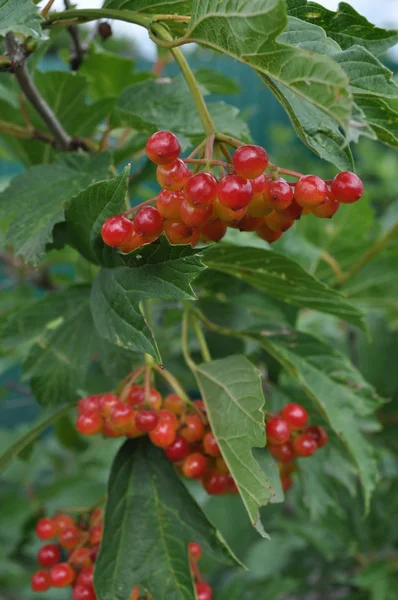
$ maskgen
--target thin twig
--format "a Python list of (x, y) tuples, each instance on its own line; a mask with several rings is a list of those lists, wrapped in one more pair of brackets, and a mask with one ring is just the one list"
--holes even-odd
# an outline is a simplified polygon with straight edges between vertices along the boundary
[[(71, 37), (74, 51), (71, 54), (70, 59), (70, 63), (72, 70), (77, 71), (80, 67), (84, 59), (84, 50), (81, 44), (78, 27), (76, 25), (72, 25), (68, 27), (68, 31)], [(70, 0), (64, 0), (64, 4), (66, 9), (71, 9), (71, 5)]]
[(12, 64), (13, 71), (20, 86), (25, 95), (49, 129), (53, 135), (58, 149), (66, 151), (70, 148), (71, 142), (71, 138), (64, 129), (51, 108), (40, 94), (32, 80), (25, 64), (25, 57), (21, 47), (12, 33), (6, 33), (6, 44), (7, 52)]

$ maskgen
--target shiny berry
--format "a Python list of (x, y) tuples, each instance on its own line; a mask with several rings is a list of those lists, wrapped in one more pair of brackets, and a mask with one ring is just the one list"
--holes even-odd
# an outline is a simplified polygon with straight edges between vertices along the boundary
[(204, 475), (208, 465), (208, 460), (203, 454), (199, 453), (193, 453), (188, 456), (184, 461), (182, 468), (184, 475), (189, 478), (195, 479), (199, 479)]
[(75, 567), (79, 568), (91, 566), (92, 563), (91, 558), (91, 552), (89, 548), (81, 547), (71, 551), (68, 558), (69, 562)]
[(72, 596), (73, 600), (96, 600), (97, 598), (93, 586), (86, 586), (79, 584), (77, 584), (73, 589)]
[(290, 436), (290, 429), (288, 423), (284, 420), (278, 417), (273, 417), (268, 420), (266, 424), (266, 428), (267, 442), (272, 445), (278, 445), (283, 444), (289, 440)]
[(299, 404), (295, 403), (288, 403), (281, 411), (281, 416), (288, 424), (291, 429), (301, 429), (307, 424), (308, 420), (308, 414), (305, 408)]
[(182, 189), (189, 178), (191, 174), (185, 163), (181, 159), (177, 159), (174, 163), (156, 167), (156, 177), (159, 184), (162, 188), (171, 191), (177, 191)]
[(213, 219), (204, 225), (200, 230), (200, 239), (205, 242), (210, 241), (217, 242), (221, 240), (225, 236), (227, 229), (226, 224), (219, 219)]
[(111, 408), (109, 413), (109, 417), (110, 421), (113, 426), (118, 428), (122, 428), (130, 424), (134, 416), (134, 412), (131, 406), (126, 403), (120, 401), (120, 402)]
[(78, 405), (78, 414), (95, 412), (100, 410), (100, 401), (101, 395), (91, 395), (93, 396), (88, 396), (80, 399)]
[(158, 412), (159, 419), (171, 423), (176, 430), (179, 426), (179, 421), (175, 413), (169, 411), (165, 409), (160, 409)]
[(110, 411), (112, 407), (116, 405), (120, 402), (120, 398), (117, 396), (113, 394), (103, 394), (100, 399), (100, 403), (101, 413), (105, 416), (109, 416)]
[[(130, 388), (127, 396), (126, 401), (130, 406), (136, 409), (142, 409), (145, 405), (145, 389), (143, 386), (135, 385)], [(151, 409), (156, 410), (160, 408), (162, 404), (162, 397), (160, 393), (154, 388), (150, 388), (149, 393), (148, 403)]]
[(156, 207), (160, 215), (163, 219), (178, 220), (180, 215), (180, 210), (181, 204), (184, 199), (184, 193), (181, 191), (176, 191), (174, 192), (166, 190), (162, 190), (158, 195), (156, 203)]
[(252, 216), (258, 218), (266, 216), (272, 212), (273, 208), (266, 203), (264, 198), (264, 194), (257, 194), (253, 196), (253, 198), (247, 208), (247, 213)]
[(285, 209), (292, 203), (293, 199), (293, 193), (292, 189), (287, 182), (282, 179), (279, 179), (268, 183), (264, 196), (266, 203), (270, 205), (273, 209), (277, 210), (281, 210)]
[(55, 522), (57, 530), (58, 535), (59, 534), (67, 529), (74, 528), (76, 527), (74, 519), (69, 515), (65, 514), (58, 514), (53, 517), (53, 521)]
[(158, 210), (151, 206), (146, 206), (139, 210), (135, 216), (134, 221), (134, 228), (137, 233), (143, 237), (151, 237), (151, 238), (159, 236), (163, 229), (163, 225), (161, 217)]
[(205, 432), (205, 427), (203, 422), (201, 418), (197, 415), (187, 415), (185, 419), (184, 426), (180, 431), (180, 435), (186, 439), (189, 443), (193, 443), (202, 440)]
[(68, 586), (72, 584), (75, 578), (76, 574), (73, 568), (67, 563), (60, 563), (51, 567), (50, 576), (51, 583), (53, 587), (62, 588)]
[(311, 208), (311, 213), (315, 215), (316, 217), (321, 218), (330, 218), (336, 213), (339, 208), (340, 204), (335, 198), (331, 192), (329, 192), (327, 198), (325, 202), (315, 207)]
[(339, 173), (334, 179), (331, 185), (331, 190), (336, 200), (342, 203), (353, 203), (357, 201), (362, 197), (364, 190), (363, 184), (360, 178), (352, 172), (345, 171)]
[(136, 413), (135, 418), (135, 423), (138, 430), (146, 432), (151, 431), (157, 426), (159, 419), (158, 415), (153, 411), (148, 410), (144, 410)]
[(57, 533), (57, 528), (56, 524), (53, 519), (47, 518), (42, 518), (37, 522), (36, 527), (36, 533), (37, 537), (41, 540), (47, 540), (53, 538)]
[(227, 223), (238, 222), (243, 218), (247, 211), (247, 207), (235, 210), (224, 205), (223, 205), (217, 197), (213, 204), (213, 215), (222, 221)]
[(257, 235), (265, 241), (269, 243), (272, 243), (276, 241), (282, 236), (282, 232), (276, 232), (270, 229), (264, 220), (256, 230)]
[(62, 547), (68, 549), (74, 549), (81, 541), (84, 535), (83, 533), (74, 526), (69, 528), (64, 529), (59, 535), (59, 542)]
[(95, 412), (96, 413), (85, 413), (78, 416), (76, 423), (76, 427), (77, 431), (83, 435), (91, 436), (96, 434), (102, 431), (103, 423), (102, 417), (99, 413)]
[(170, 461), (174, 462), (178, 462), (183, 460), (189, 455), (190, 451), (190, 446), (188, 442), (183, 436), (177, 435), (173, 443), (164, 450), (166, 456)]
[(268, 165), (268, 156), (266, 151), (262, 147), (253, 145), (244, 145), (236, 150), (233, 156), (233, 165), (238, 175), (247, 179), (254, 179), (260, 176), (264, 172)]
[(181, 204), (180, 217), (181, 221), (190, 228), (194, 228), (201, 227), (208, 222), (212, 215), (212, 205), (199, 205), (193, 206), (186, 198)]
[(134, 230), (132, 234), (119, 248), (119, 250), (124, 253), (128, 253), (133, 251), (152, 241), (152, 238), (145, 238), (140, 235)]
[(58, 546), (54, 544), (50, 544), (42, 547), (39, 551), (37, 557), (37, 561), (41, 567), (50, 567), (57, 563), (61, 560), (61, 554), (60, 550)]
[(213, 595), (212, 594), (212, 590), (209, 584), (205, 582), (201, 581), (203, 582), (196, 582), (195, 585), (197, 600), (212, 600)]
[(163, 448), (170, 446), (175, 441), (176, 437), (176, 429), (174, 424), (169, 421), (162, 419), (160, 419), (155, 429), (149, 432), (150, 439), (154, 445)]
[(228, 483), (228, 487), (227, 492), (230, 494), (239, 494), (239, 490), (233, 477), (230, 472), (227, 475)]
[(46, 571), (42, 570), (37, 570), (33, 575), (31, 579), (31, 587), (32, 591), (37, 592), (43, 592), (48, 590), (51, 586), (50, 574)]
[(237, 227), (240, 231), (253, 232), (260, 226), (262, 219), (257, 217), (252, 216), (247, 213), (246, 213), (239, 223), (238, 222)]
[(177, 415), (182, 415), (185, 411), (185, 404), (181, 398), (176, 394), (170, 394), (165, 397), (163, 405), (164, 409)]
[(290, 442), (286, 442), (285, 444), (279, 445), (268, 445), (268, 449), (271, 455), (278, 460), (284, 463), (289, 462), (295, 459), (295, 454), (292, 446)]
[(233, 210), (241, 209), (248, 206), (253, 197), (253, 191), (249, 181), (239, 176), (229, 175), (220, 180), (217, 187), (217, 196), (221, 204)]
[(294, 220), (290, 220), (285, 217), (281, 213), (274, 210), (274, 211), (265, 217), (264, 218), (265, 223), (272, 231), (277, 232), (282, 232), (286, 231), (294, 225)]
[(213, 457), (217, 457), (221, 456), (221, 454), (219, 446), (215, 437), (213, 433), (209, 431), (205, 435), (203, 439), (203, 445), (205, 452), (209, 455)]
[(203, 479), (203, 485), (205, 489), (209, 495), (220, 495), (226, 493), (228, 489), (229, 482), (227, 473), (222, 473), (215, 471), (211, 471), (206, 473)]
[(146, 154), (151, 161), (158, 165), (163, 165), (171, 163), (175, 161), (179, 155), (181, 150), (177, 137), (173, 133), (166, 131), (159, 131), (151, 135), (146, 144)]
[[(102, 538), (103, 528), (103, 527), (102, 523), (96, 523), (98, 524), (92, 526), (89, 531), (89, 538), (90, 544), (94, 545), (100, 542)], [(91, 554), (90, 557), (91, 559)]]
[(189, 553), (190, 558), (196, 561), (199, 561), (202, 555), (202, 550), (201, 546), (197, 543), (193, 542), (190, 542), (188, 547)]
[[(77, 577), (76, 581), (76, 585), (78, 584), (83, 586), (85, 587), (89, 587), (93, 585), (94, 573), (94, 568), (95, 567), (92, 566), (83, 568), (82, 569)], [(96, 560), (91, 557), (93, 561)]]
[(316, 425), (310, 425), (305, 430), (305, 434), (309, 436), (316, 441), (318, 449), (326, 445), (328, 441), (328, 435), (326, 431), (322, 426)]
[(317, 443), (314, 438), (306, 433), (303, 433), (296, 436), (292, 441), (293, 450), (297, 456), (302, 457), (308, 457), (314, 454), (317, 449)]
[(204, 172), (200, 172), (189, 178), (184, 187), (185, 196), (189, 203), (195, 206), (198, 205), (211, 205), (215, 200), (217, 193), (217, 181), (214, 176), (209, 173)]
[(299, 179), (295, 186), (294, 197), (295, 201), (302, 207), (311, 207), (319, 205), (325, 201), (328, 193), (328, 189), (326, 183), (319, 177), (312, 175), (305, 175)]
[(194, 228), (189, 227), (185, 224), (180, 221), (172, 221), (166, 220), (164, 223), (164, 230), (166, 235), (168, 239), (171, 244), (190, 244), (195, 247), (199, 237), (199, 230)]
[(102, 226), (101, 233), (104, 243), (112, 247), (118, 247), (127, 241), (134, 231), (134, 227), (132, 221), (122, 215), (117, 215), (107, 219)]
[(303, 212), (303, 207), (302, 207), (293, 199), (292, 203), (286, 208), (280, 211), (283, 216), (290, 220), (291, 219), (295, 220), (300, 219), (301, 216)]
[(253, 192), (254, 195), (259, 195), (264, 193), (267, 187), (268, 180), (266, 175), (265, 174), (261, 174), (260, 176), (254, 179), (251, 179), (250, 182)]

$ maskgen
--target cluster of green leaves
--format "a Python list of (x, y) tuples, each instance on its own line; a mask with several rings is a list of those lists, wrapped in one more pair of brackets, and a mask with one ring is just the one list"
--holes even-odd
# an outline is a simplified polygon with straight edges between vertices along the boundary
[[(149, 591), (156, 600), (194, 600), (186, 543), (194, 539), (202, 544), (207, 558), (229, 564), (235, 559), (212, 522), (253, 572), (249, 576), (228, 567), (216, 566), (219, 598), (279, 598), (291, 592), (306, 594), (306, 575), (327, 573), (328, 561), (343, 557), (348, 569), (358, 572), (354, 585), (335, 568), (322, 581), (331, 587), (347, 587), (356, 600), (369, 591), (379, 600), (388, 600), (397, 575), (389, 562), (355, 564), (356, 557), (381, 546), (376, 527), (386, 525), (378, 512), (380, 471), (386, 481), (386, 498), (393, 498), (397, 465), (389, 450), (380, 448), (375, 412), (384, 406), (382, 396), (396, 394), (396, 385), (381, 386), (370, 358), (364, 374), (355, 355), (367, 352), (365, 310), (376, 306), (392, 328), (396, 325), (397, 281), (393, 274), (397, 259), (397, 207), (392, 203), (377, 221), (368, 202), (343, 208), (330, 224), (309, 217), (270, 249), (250, 234), (229, 235), (227, 242), (210, 248), (171, 246), (165, 237), (126, 256), (104, 245), (100, 234), (103, 221), (149, 195), (154, 169), (141, 157), (147, 136), (158, 129), (173, 129), (185, 150), (203, 139), (203, 129), (196, 107), (183, 77), (159, 78), (135, 69), (134, 61), (107, 52), (93, 41), (78, 74), (64, 71), (42, 72), (37, 64), (47, 49), (42, 21), (31, 0), (5, 0), (0, 7), (0, 36), (10, 31), (39, 41), (27, 63), (36, 88), (70, 136), (83, 142), (93, 151), (58, 154), (52, 145), (36, 138), (35, 131), (51, 135), (31, 105), (20, 105), (20, 90), (9, 72), (0, 74), (1, 157), (21, 163), (27, 168), (0, 193), (3, 248), (13, 250), (11, 266), (24, 280), (4, 296), (0, 334), (0, 370), (22, 362), (23, 374), (39, 404), (56, 409), (28, 432), (7, 441), (0, 468), (8, 468), (16, 457), (18, 462), (5, 474), (4, 499), (21, 492), (15, 477), (22, 472), (26, 490), (36, 489), (28, 512), (16, 505), (11, 522), (23, 528), (21, 538), (1, 558), (8, 569), (14, 556), (18, 567), (3, 583), (11, 590), (30, 551), (33, 518), (44, 504), (49, 511), (75, 503), (90, 506), (103, 492), (113, 442), (81, 441), (65, 414), (82, 394), (114, 389), (123, 377), (148, 354), (177, 374), (190, 389), (200, 391), (224, 458), (236, 482), (241, 498), (200, 499), (207, 517), (161, 453), (145, 442), (126, 442), (115, 457), (109, 480), (105, 530), (96, 579), (99, 600), (124, 600), (136, 583)], [(349, 142), (365, 136), (398, 147), (398, 87), (378, 57), (398, 41), (398, 33), (376, 28), (343, 2), (336, 14), (306, 0), (237, 0), (222, 3), (215, 0), (106, 0), (103, 15), (139, 21), (143, 15), (186, 15), (188, 23), (170, 25), (172, 34), (182, 42), (194, 41), (250, 65), (284, 106), (299, 136), (315, 153), (341, 168), (353, 168)], [(299, 468), (294, 509), (285, 513), (277, 468), (265, 449), (264, 410), (275, 411), (288, 401), (302, 401), (315, 421), (327, 427), (330, 446)], [(179, 341), (182, 302), (192, 317), (202, 321), (213, 361), (193, 365), (193, 375), (186, 374)], [(209, 99), (208, 108), (218, 131), (248, 141), (251, 136), (238, 108)], [(196, 72), (202, 95), (236, 92), (234, 81), (208, 68)], [(69, 454), (78, 456), (77, 467), (63, 468), (62, 491), (73, 488), (72, 499), (58, 493), (58, 485), (37, 484)], [(50, 423), (57, 423), (58, 447), (37, 438)], [(369, 513), (373, 528), (365, 544), (360, 533), (362, 512)], [(38, 299), (26, 283), (32, 280), (50, 291)], [(392, 527), (384, 543), (389, 558), (397, 558), (391, 544), (396, 530)], [(298, 572), (292, 566), (305, 547), (309, 559)], [(143, 305), (151, 301), (152, 324), (145, 319)], [(188, 336), (194, 359), (199, 363), (196, 341)], [(365, 509), (358, 498), (357, 478), (362, 487)], [(40, 267), (41, 280), (35, 279), (31, 264)], [(108, 459), (93, 460), (95, 452), (105, 452)], [(78, 468), (86, 473), (81, 491)], [(12, 138), (10, 130), (24, 134)], [(258, 539), (257, 532), (273, 541)]]

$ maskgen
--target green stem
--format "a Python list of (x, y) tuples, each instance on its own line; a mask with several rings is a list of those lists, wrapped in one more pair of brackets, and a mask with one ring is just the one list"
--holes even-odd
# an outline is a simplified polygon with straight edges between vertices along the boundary
[[(206, 135), (210, 136), (216, 132), (215, 126), (204, 99), (201, 92), (197, 81), (184, 55), (180, 49), (176, 48), (171, 48), (170, 50), (182, 73), (182, 74), (186, 81), (199, 113)], [(165, 41), (173, 41), (173, 37), (166, 28), (166, 27), (158, 23), (152, 23), (151, 29), (159, 38)]]
[(201, 351), (204, 362), (211, 362), (211, 357), (209, 349), (202, 329), (198, 319), (195, 315), (193, 318), (193, 324), (195, 332)]
[(233, 330), (217, 325), (208, 319), (202, 312), (195, 308), (194, 313), (196, 317), (209, 329), (215, 332), (225, 336), (246, 339), (245, 334), (238, 331)]
[(187, 365), (194, 374), (195, 374), (197, 368), (195, 363), (192, 358), (189, 351), (188, 333), (189, 327), (189, 319), (190, 311), (186, 309), (183, 314), (182, 327), (182, 351), (184, 359)]
[(152, 20), (153, 16), (138, 13), (126, 10), (119, 10), (103, 8), (99, 9), (73, 9), (49, 14), (46, 20), (42, 25), (43, 28), (47, 28), (59, 22), (75, 19), (82, 23), (100, 19), (112, 19), (125, 21), (125, 22), (137, 24), (142, 26), (148, 28)]
[(244, 145), (244, 142), (241, 141), (231, 136), (225, 135), (221, 133), (216, 133), (216, 140), (220, 142), (224, 142), (226, 144), (235, 148), (239, 148), (239, 147)]
[(174, 391), (181, 399), (184, 403), (188, 405), (192, 404), (192, 402), (187, 394), (179, 382), (171, 373), (155, 364), (154, 368), (159, 375), (167, 382)]

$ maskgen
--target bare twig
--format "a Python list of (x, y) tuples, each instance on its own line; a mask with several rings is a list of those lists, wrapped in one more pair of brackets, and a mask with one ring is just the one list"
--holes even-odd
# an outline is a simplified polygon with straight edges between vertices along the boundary
[(64, 129), (51, 108), (40, 94), (32, 80), (26, 66), (24, 52), (12, 33), (7, 33), (6, 38), (6, 46), (8, 55), (12, 64), (12, 69), (23, 92), (49, 129), (54, 137), (56, 147), (60, 150), (66, 151), (70, 148), (71, 142), (71, 138)]
[[(70, 57), (70, 63), (72, 70), (77, 71), (80, 67), (84, 59), (84, 50), (81, 44), (79, 33), (77, 25), (72, 25), (68, 27), (68, 31), (70, 35), (72, 40), (73, 50)], [(71, 9), (71, 5), (70, 0), (64, 0), (64, 4), (66, 9)]]

